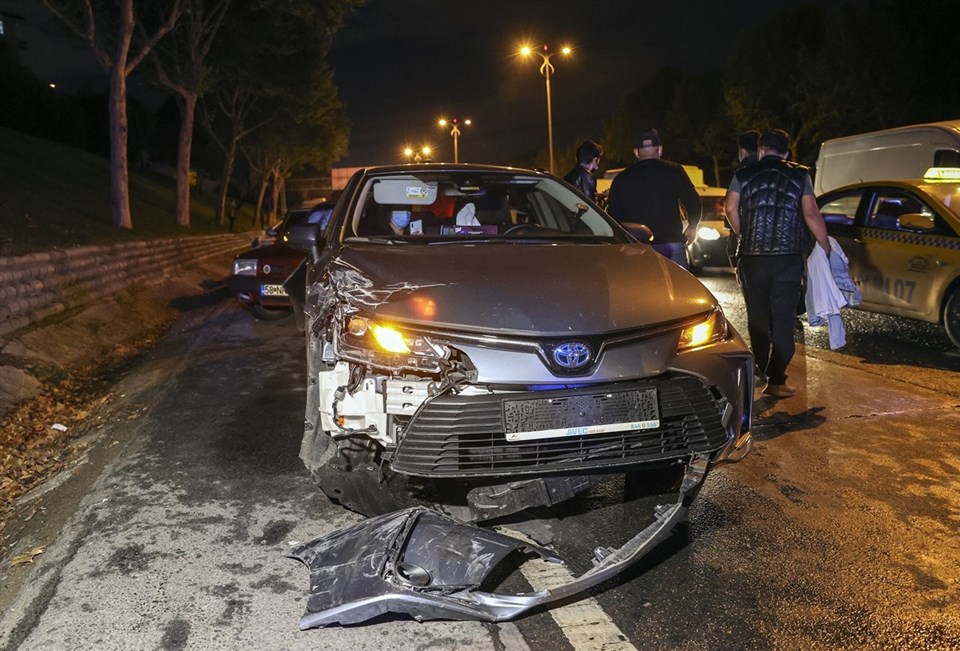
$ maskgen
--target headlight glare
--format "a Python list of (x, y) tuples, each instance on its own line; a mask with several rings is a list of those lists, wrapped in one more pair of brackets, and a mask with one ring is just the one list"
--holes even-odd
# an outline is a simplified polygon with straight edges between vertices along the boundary
[(343, 328), (340, 339), (341, 353), (345, 359), (382, 368), (397, 369), (403, 368), (424, 371), (437, 371), (441, 360), (449, 357), (451, 353), (448, 347), (442, 344), (431, 342), (430, 338), (415, 332), (407, 331), (386, 323), (381, 323), (366, 317), (355, 315), (348, 319)]
[(257, 259), (242, 258), (234, 260), (233, 267), (233, 274), (239, 276), (255, 276), (257, 273), (258, 263)]
[(729, 326), (721, 310), (718, 306), (706, 319), (683, 328), (680, 334), (678, 346), (678, 352), (695, 348), (726, 340), (730, 337)]
[(392, 327), (375, 324), (371, 324), (373, 337), (377, 343), (383, 350), (393, 353), (409, 353), (410, 349), (404, 340), (403, 334), (398, 330)]
[(720, 239), (721, 235), (719, 231), (711, 227), (707, 226), (702, 226), (698, 229), (697, 234), (698, 238), (703, 240), (710, 241), (714, 241)]

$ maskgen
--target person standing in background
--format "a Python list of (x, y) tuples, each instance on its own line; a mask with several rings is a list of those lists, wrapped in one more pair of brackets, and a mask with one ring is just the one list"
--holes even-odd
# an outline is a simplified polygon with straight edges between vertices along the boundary
[(564, 176), (564, 180), (579, 190), (592, 201), (596, 201), (597, 185), (594, 175), (599, 167), (599, 161), (603, 151), (601, 145), (591, 140), (586, 140), (578, 146), (576, 151), (577, 165)]
[[(637, 161), (616, 176), (610, 186), (608, 211), (618, 222), (639, 222), (647, 226), (653, 234), (652, 246), (660, 253), (688, 270), (686, 244), (694, 239), (701, 216), (702, 209), (700, 197), (683, 167), (677, 163), (662, 159), (662, 146), (658, 130), (650, 128), (640, 132), (633, 151)], [(684, 215), (688, 224), (684, 228)]]

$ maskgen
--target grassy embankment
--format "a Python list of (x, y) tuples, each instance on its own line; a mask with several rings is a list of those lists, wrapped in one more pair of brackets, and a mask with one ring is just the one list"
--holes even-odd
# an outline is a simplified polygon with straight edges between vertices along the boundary
[[(117, 228), (111, 223), (108, 160), (84, 151), (0, 127), (0, 255), (9, 256), (79, 245), (102, 244), (186, 235), (207, 235), (227, 232), (227, 226), (217, 226), (214, 222), (216, 196), (194, 193), (191, 200), (191, 227), (177, 226), (175, 219), (175, 185), (173, 179), (148, 171), (130, 170), (130, 195), (133, 230)], [(246, 206), (236, 220), (235, 230), (252, 230), (253, 219), (250, 207)]]

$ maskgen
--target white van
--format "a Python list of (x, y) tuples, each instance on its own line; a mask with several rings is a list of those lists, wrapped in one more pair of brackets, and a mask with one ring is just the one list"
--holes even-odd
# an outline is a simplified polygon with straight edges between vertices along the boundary
[(881, 180), (912, 179), (921, 178), (930, 167), (960, 167), (960, 120), (907, 126), (828, 140), (822, 143), (816, 166), (814, 189), (817, 196), (839, 187), (854, 183)]

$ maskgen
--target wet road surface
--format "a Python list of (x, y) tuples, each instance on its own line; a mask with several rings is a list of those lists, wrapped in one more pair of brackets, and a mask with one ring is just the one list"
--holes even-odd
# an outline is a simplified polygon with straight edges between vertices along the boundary
[[(297, 625), (309, 591), (306, 568), (282, 556), (291, 546), (361, 519), (329, 502), (313, 485), (297, 458), (303, 405), (302, 338), (290, 322), (258, 323), (228, 301), (189, 313), (178, 328), (120, 388), (124, 396), (97, 418), (103, 460), (92, 451), (87, 483), (60, 487), (84, 495), (62, 526), (38, 527), (23, 544), (47, 546), (34, 567), (18, 568), (23, 587), (0, 621), (0, 649), (138, 648), (519, 649), (960, 649), (960, 361), (929, 326), (915, 343), (875, 314), (849, 328), (847, 349), (829, 351), (824, 334), (804, 327), (790, 380), (801, 390), (790, 400), (761, 399), (757, 406), (755, 451), (743, 461), (711, 472), (685, 523), (640, 564), (580, 602), (504, 624), (427, 622), (390, 617), (370, 625), (299, 632)], [(569, 572), (582, 574), (595, 544), (617, 545), (643, 527), (656, 498), (617, 478), (560, 510), (542, 513)], [(737, 325), (743, 321), (733, 276), (718, 274), (703, 278)], [(548, 579), (534, 571), (508, 578), (504, 586), (525, 591)], [(55, 488), (24, 507), (48, 506), (51, 514), (61, 497)]]

